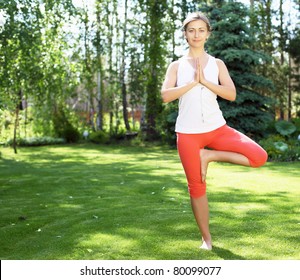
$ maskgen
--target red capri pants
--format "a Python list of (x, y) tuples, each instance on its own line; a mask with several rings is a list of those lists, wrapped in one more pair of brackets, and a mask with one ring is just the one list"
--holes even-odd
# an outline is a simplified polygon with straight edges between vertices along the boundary
[(203, 196), (206, 192), (206, 183), (202, 181), (200, 169), (201, 168), (200, 155), (200, 149), (207, 147), (216, 150), (234, 152), (242, 154), (248, 158), (251, 167), (261, 167), (267, 160), (267, 152), (255, 142), (245, 135), (232, 128), (227, 125), (225, 125), (211, 132), (196, 134), (189, 134), (177, 133), (177, 145), (178, 151), (187, 179), (189, 193), (191, 197), (198, 197)]

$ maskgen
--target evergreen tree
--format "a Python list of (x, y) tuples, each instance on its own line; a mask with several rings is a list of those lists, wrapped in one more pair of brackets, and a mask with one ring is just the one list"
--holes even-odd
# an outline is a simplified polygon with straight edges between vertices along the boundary
[(259, 91), (263, 88), (268, 88), (272, 87), (272, 83), (265, 77), (259, 76), (255, 73), (256, 66), (265, 62), (269, 58), (264, 54), (251, 48), (251, 43), (254, 39), (251, 34), (248, 23), (249, 13), (248, 9), (242, 4), (237, 2), (225, 2), (217, 8), (213, 5), (205, 8), (207, 11), (213, 27), (213, 31), (207, 44), (208, 52), (212, 55), (223, 60), (228, 68), (237, 90), (237, 98), (235, 102), (230, 102), (219, 98), (219, 102), (225, 118), (229, 125), (255, 138), (262, 137), (269, 121), (272, 119), (268, 109), (270, 105), (270, 99), (259, 94)]

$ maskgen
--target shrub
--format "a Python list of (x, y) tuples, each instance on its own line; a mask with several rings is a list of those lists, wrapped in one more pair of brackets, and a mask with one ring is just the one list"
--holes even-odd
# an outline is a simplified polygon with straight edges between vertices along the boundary
[(279, 135), (272, 135), (267, 138), (260, 141), (259, 144), (266, 150), (268, 154), (269, 160), (274, 161), (295, 161), (300, 160), (300, 145), (299, 141), (295, 140), (286, 140), (283, 136)]
[(59, 138), (63, 138), (69, 143), (77, 143), (80, 138), (80, 134), (78, 130), (74, 127), (68, 119), (63, 109), (62, 108), (58, 108), (53, 117), (53, 124), (55, 133)]
[(175, 102), (166, 105), (164, 110), (162, 114), (161, 113), (161, 118), (160, 123), (159, 121), (160, 127), (159, 127), (162, 137), (163, 141), (171, 146), (176, 146), (176, 140), (175, 125), (178, 114), (177, 102)]
[(277, 131), (277, 132), (284, 136), (287, 136), (291, 134), (296, 131), (296, 126), (292, 123), (288, 121), (282, 120), (275, 123), (275, 127)]
[(60, 137), (65, 139), (67, 143), (74, 143), (78, 142), (80, 138), (80, 134), (78, 130), (71, 125), (67, 125), (69, 126), (64, 127), (61, 132)]
[[(65, 139), (61, 138), (45, 137), (32, 137), (28, 138), (23, 138), (17, 139), (17, 145), (20, 146), (26, 147), (31, 146), (40, 146), (51, 145), (62, 144), (66, 143)], [(13, 142), (12, 138), (11, 140), (10, 140), (6, 143), (11, 146)]]
[(95, 131), (97, 132), (92, 132), (89, 137), (90, 139), (93, 143), (102, 144), (108, 144), (110, 142), (110, 138), (108, 134), (106, 132), (102, 131)]

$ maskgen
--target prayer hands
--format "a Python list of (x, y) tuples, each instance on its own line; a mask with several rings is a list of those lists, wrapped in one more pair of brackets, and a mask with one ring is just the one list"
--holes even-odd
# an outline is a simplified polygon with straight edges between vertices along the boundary
[(195, 61), (196, 70), (195, 75), (195, 81), (202, 84), (205, 82), (205, 79), (202, 67), (200, 61), (200, 59), (198, 58), (196, 58)]

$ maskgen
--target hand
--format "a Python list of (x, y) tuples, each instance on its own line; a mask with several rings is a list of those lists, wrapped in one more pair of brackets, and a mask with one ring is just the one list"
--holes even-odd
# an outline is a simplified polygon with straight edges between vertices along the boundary
[(198, 83), (204, 84), (205, 80), (205, 79), (202, 67), (200, 61), (199, 57), (198, 59), (197, 57), (195, 63), (196, 64), (195, 81)]

